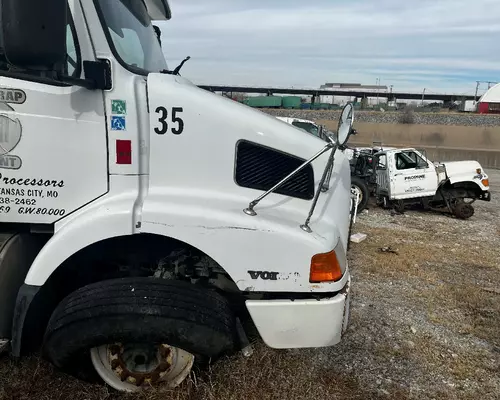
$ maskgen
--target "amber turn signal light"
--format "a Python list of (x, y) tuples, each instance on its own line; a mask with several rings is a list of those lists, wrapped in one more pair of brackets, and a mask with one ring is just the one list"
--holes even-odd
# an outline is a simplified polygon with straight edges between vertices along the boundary
[(334, 250), (330, 251), (332, 252), (318, 254), (314, 255), (311, 260), (310, 275), (310, 282), (315, 283), (333, 281), (339, 281), (342, 277), (342, 272), (336, 254)]
[(481, 181), (484, 186), (489, 186), (489, 179), (482, 179), (482, 181)]

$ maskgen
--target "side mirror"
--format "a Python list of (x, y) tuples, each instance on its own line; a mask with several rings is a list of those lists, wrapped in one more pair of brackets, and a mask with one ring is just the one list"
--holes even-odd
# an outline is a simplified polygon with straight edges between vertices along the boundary
[(347, 142), (352, 131), (352, 127), (354, 120), (354, 108), (352, 103), (347, 103), (343, 110), (341, 114), (337, 131), (336, 136), (337, 141), (339, 146), (344, 146)]
[(1, 32), (3, 39), (3, 48), (7, 61), (14, 66), (23, 69), (37, 71), (44, 71), (62, 73), (66, 55), (67, 0), (1, 0)]

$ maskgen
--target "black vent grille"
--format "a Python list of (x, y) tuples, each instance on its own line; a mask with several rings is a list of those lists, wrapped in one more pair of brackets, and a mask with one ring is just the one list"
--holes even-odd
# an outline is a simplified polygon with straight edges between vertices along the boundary
[[(268, 190), (294, 170), (300, 166), (305, 160), (299, 158), (261, 145), (245, 141), (240, 141), (237, 145), (237, 152), (235, 178), (236, 182), (239, 186), (265, 191)], [(275, 193), (307, 200), (314, 198), (314, 174), (312, 166), (309, 165), (275, 191)]]

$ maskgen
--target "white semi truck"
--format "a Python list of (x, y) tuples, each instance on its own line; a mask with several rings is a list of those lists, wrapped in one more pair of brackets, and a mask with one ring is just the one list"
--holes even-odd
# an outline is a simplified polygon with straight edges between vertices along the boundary
[(194, 362), (203, 362), (248, 346), (243, 322), (252, 320), (264, 342), (274, 348), (324, 347), (337, 344), (346, 330), (349, 312), (350, 278), (346, 253), (350, 218), (350, 172), (347, 158), (339, 147), (347, 141), (353, 121), (353, 106), (345, 107), (336, 135), (325, 142), (253, 109), (202, 90), (168, 68), (151, 20), (170, 20), (170, 9), (166, 0), (1, 0), (0, 103), (0, 347), (9, 349), (15, 357), (39, 349), (52, 363), (81, 377), (87, 365), (116, 390), (135, 391), (162, 384), (175, 387), (188, 375)]

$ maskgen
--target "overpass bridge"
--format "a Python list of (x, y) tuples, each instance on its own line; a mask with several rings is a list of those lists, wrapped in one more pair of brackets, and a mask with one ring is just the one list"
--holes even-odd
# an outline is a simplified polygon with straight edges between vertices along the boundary
[(224, 92), (247, 93), (271, 95), (281, 94), (296, 95), (305, 95), (317, 97), (321, 95), (355, 97), (359, 98), (376, 97), (388, 98), (388, 101), (399, 100), (422, 100), (422, 96), (426, 100), (441, 101), (448, 103), (455, 101), (473, 100), (477, 99), (474, 95), (452, 94), (421, 93), (399, 92), (379, 92), (359, 90), (304, 89), (298, 88), (257, 87), (245, 86), (207, 85), (199, 85), (200, 88), (214, 92)]

